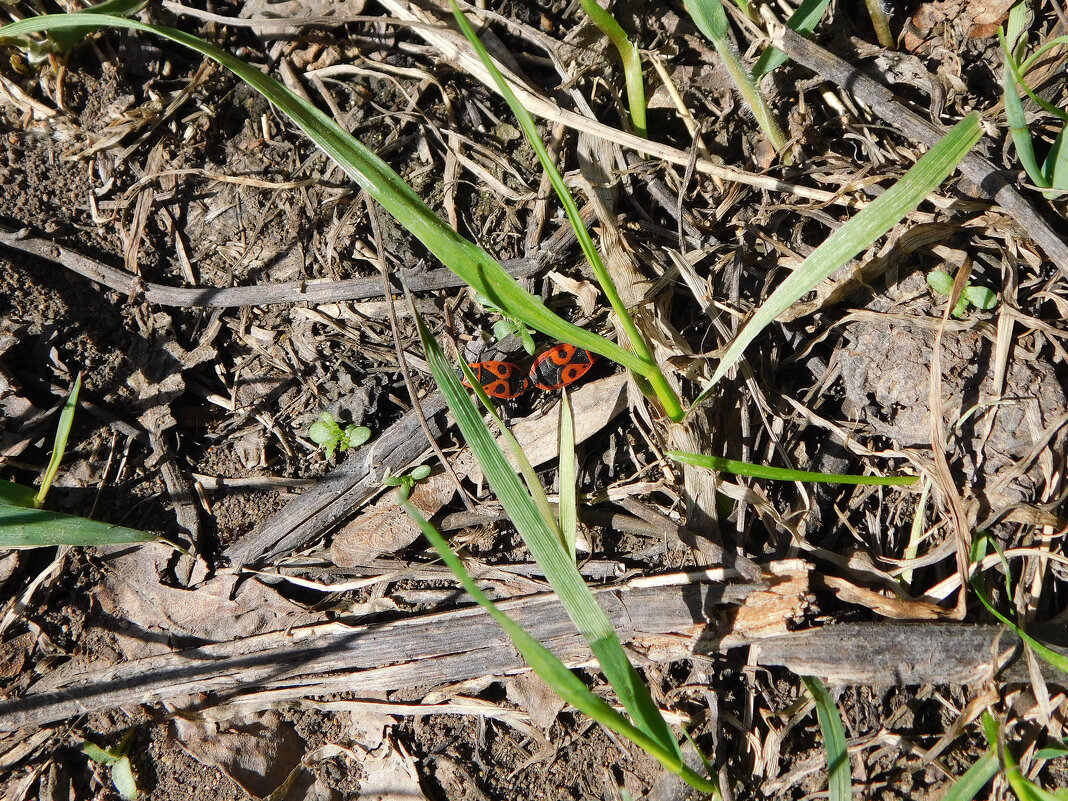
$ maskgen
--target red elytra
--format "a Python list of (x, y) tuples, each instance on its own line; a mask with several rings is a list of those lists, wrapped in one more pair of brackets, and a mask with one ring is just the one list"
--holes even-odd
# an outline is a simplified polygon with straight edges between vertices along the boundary
[[(499, 361), (485, 361), (468, 365), (485, 392), (491, 397), (503, 399), (512, 399), (523, 393), (529, 386), (528, 380), (519, 367), (511, 362)], [(465, 386), (470, 386), (465, 376), (463, 382)]]
[(532, 385), (547, 391), (556, 390), (573, 383), (583, 377), (594, 364), (596, 356), (589, 351), (564, 343), (557, 343), (536, 357), (529, 372), (529, 380)]

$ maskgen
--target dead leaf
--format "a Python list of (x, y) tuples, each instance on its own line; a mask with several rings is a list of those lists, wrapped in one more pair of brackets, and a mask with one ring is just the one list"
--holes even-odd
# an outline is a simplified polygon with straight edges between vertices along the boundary
[(878, 614), (888, 618), (902, 620), (934, 620), (952, 618), (953, 612), (924, 601), (904, 599), (886, 595), (853, 584), (847, 580), (832, 576), (820, 576), (819, 582), (833, 590), (840, 599), (846, 602), (867, 608)]
[(506, 694), (508, 699), (529, 713), (531, 722), (537, 727), (543, 730), (548, 730), (566, 705), (564, 701), (549, 688), (542, 679), (532, 672), (526, 672), (508, 678), (505, 682)]
[(599, 290), (590, 281), (580, 281), (555, 271), (549, 271), (548, 276), (561, 291), (574, 295), (578, 301), (579, 307), (583, 316), (591, 316), (597, 309), (599, 302)]
[(301, 764), (305, 749), (303, 740), (291, 723), (284, 721), (275, 712), (270, 711), (221, 722), (176, 718), (171, 721), (169, 734), (199, 762), (219, 768), (254, 798), (264, 798), (285, 784), (293, 781), (292, 774)]
[(906, 50), (915, 51), (933, 34), (946, 25), (950, 25), (969, 38), (986, 38), (996, 35), (998, 29), (1016, 0), (935, 0), (921, 5), (912, 17), (904, 35), (903, 44)]
[(143, 545), (102, 548), (98, 551), (105, 573), (95, 595), (104, 613), (121, 625), (110, 626), (125, 659), (134, 659), (171, 651), (169, 640), (176, 635), (218, 642), (320, 621), (320, 615), (307, 612), (282, 597), (272, 588), (256, 580), (238, 580), (237, 574), (226, 571), (190, 590), (168, 586), (160, 582), (160, 576), (166, 569), (173, 553), (170, 547), (158, 542)]
[(402, 745), (389, 738), (383, 753), (371, 755), (360, 763), (365, 775), (360, 782), (360, 798), (364, 801), (418, 801), (426, 798), (421, 789), (414, 759), (404, 750)]
[[(583, 442), (604, 428), (610, 420), (626, 409), (626, 374), (619, 373), (600, 380), (586, 383), (570, 394), (575, 413), (575, 433), (576, 443)], [(558, 457), (559, 449), (559, 414), (551, 413), (538, 418), (527, 418), (517, 421), (511, 429), (531, 464), (536, 467)], [(477, 466), (472, 468), (472, 479), (475, 475)]]

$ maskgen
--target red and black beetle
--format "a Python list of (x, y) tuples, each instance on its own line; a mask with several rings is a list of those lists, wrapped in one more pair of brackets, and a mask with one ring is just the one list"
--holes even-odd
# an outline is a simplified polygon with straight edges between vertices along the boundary
[(550, 347), (535, 358), (529, 373), (529, 383), (545, 391), (556, 390), (573, 383), (583, 377), (595, 363), (596, 356), (589, 351), (564, 343), (559, 343)]
[[(484, 361), (468, 365), (485, 392), (491, 397), (503, 399), (512, 399), (517, 397), (525, 391), (529, 385), (528, 379), (517, 365), (504, 361)], [(465, 376), (463, 382), (465, 386), (470, 386)]]

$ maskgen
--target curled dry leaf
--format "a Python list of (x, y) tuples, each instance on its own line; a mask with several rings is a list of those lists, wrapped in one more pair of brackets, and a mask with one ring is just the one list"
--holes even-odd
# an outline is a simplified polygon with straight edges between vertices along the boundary
[(170, 547), (154, 542), (140, 547), (120, 546), (98, 550), (106, 575), (97, 589), (96, 598), (106, 616), (113, 621), (124, 621), (124, 627), (111, 627), (122, 656), (128, 660), (171, 651), (170, 638), (184, 637), (217, 642), (319, 621), (319, 616), (305, 612), (279, 595), (274, 589), (257, 581), (237, 581), (234, 573), (221, 573), (191, 590), (167, 586), (160, 581), (160, 575), (166, 570), (173, 553)]
[(219, 768), (254, 798), (264, 798), (274, 792), (290, 779), (292, 773), (301, 763), (305, 749), (304, 742), (291, 723), (282, 720), (277, 713), (270, 711), (221, 722), (194, 720), (177, 717), (171, 723), (170, 734), (199, 762)]

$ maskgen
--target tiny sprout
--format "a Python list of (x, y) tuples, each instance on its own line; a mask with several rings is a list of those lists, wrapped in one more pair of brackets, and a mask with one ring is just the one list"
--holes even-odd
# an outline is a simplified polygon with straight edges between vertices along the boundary
[(327, 459), (332, 459), (336, 449), (343, 451), (356, 448), (368, 441), (371, 435), (370, 428), (349, 424), (343, 430), (328, 411), (323, 411), (319, 420), (309, 428), (309, 438), (325, 451)]
[(88, 741), (83, 742), (82, 751), (92, 760), (108, 768), (111, 775), (112, 782), (121, 797), (127, 801), (135, 801), (139, 796), (139, 791), (137, 787), (130, 760), (127, 754), (134, 730), (130, 730), (117, 747), (104, 749)]
[(414, 468), (405, 475), (384, 477), (383, 482), (386, 486), (397, 487), (405, 500), (409, 497), (416, 483), (424, 480), (431, 474), (431, 466), (423, 464)]
[[(993, 291), (985, 287), (973, 285), (969, 282), (965, 287), (952, 313), (955, 318), (962, 317), (970, 305), (986, 312), (997, 306), (997, 296)], [(954, 280), (949, 274), (934, 270), (926, 275), (927, 284), (937, 293), (948, 296), (952, 293)]]
[(477, 302), (487, 310), (501, 315), (502, 319), (497, 321), (493, 326), (493, 337), (499, 342), (511, 335), (517, 336), (528, 354), (533, 355), (535, 351), (535, 345), (532, 334), (532, 330), (520, 320), (507, 314), (481, 293), (476, 293), (475, 298)]

